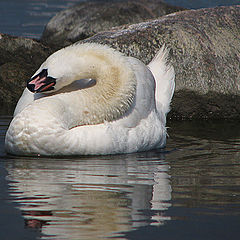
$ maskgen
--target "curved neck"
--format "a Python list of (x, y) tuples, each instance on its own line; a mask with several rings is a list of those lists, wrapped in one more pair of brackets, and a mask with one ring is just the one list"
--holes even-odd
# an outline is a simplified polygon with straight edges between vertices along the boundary
[(136, 77), (126, 57), (110, 48), (93, 44), (89, 44), (89, 48), (84, 48), (72, 46), (64, 50), (76, 50), (77, 59), (73, 60), (75, 65), (75, 69), (79, 70), (73, 76), (71, 80), (69, 77), (68, 81), (73, 82), (80, 79), (91, 78), (96, 80), (96, 84), (91, 87), (69, 92), (65, 94), (59, 94), (59, 98), (64, 98), (63, 102), (67, 103), (67, 112), (76, 117), (72, 119), (72, 127), (79, 125), (99, 124), (105, 121), (113, 121), (118, 119), (128, 111), (133, 102), (136, 90)]

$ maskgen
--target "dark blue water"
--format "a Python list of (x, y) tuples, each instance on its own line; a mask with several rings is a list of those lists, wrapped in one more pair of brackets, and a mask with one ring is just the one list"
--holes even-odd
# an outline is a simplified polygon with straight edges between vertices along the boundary
[(42, 0), (44, 1), (34, 0), (0, 0), (0, 32), (18, 36), (21, 36), (35, 38), (40, 38), (41, 35), (44, 28), (47, 23), (56, 13), (73, 5), (81, 1), (77, 0)]

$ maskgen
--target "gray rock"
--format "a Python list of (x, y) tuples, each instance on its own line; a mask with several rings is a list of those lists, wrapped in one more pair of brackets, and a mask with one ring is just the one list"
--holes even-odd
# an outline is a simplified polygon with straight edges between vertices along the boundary
[(43, 43), (48, 45), (55, 49), (58, 49), (62, 47), (73, 43), (79, 40), (92, 36), (98, 32), (102, 31), (109, 30), (113, 27), (125, 24), (139, 23), (147, 19), (151, 19), (184, 9), (183, 8), (171, 6), (161, 1), (163, 0), (142, 0), (138, 1), (128, 0), (124, 0), (115, 2), (103, 1), (99, 1), (83, 2), (75, 6), (60, 12), (54, 17), (50, 21), (47, 25), (43, 33), (41, 40)]
[(41, 64), (47, 57), (51, 52), (51, 50), (34, 40), (20, 37), (14, 37), (4, 34), (0, 34), (0, 94), (1, 113), (10, 114), (12, 113), (15, 105), (21, 94), (23, 90), (26, 85), (26, 80), (30, 78)]
[(239, 25), (240, 13), (240, 5), (236, 6), (220, 7), (209, 9), (192, 10), (179, 12), (165, 16), (154, 20), (119, 28), (112, 31), (99, 33), (90, 38), (79, 42), (96, 42), (109, 45), (126, 54), (137, 58), (147, 63), (151, 60), (161, 46), (165, 43), (170, 50), (170, 60), (174, 66), (176, 73), (176, 90), (172, 105), (172, 110), (169, 116), (173, 118), (240, 118), (240, 29)]

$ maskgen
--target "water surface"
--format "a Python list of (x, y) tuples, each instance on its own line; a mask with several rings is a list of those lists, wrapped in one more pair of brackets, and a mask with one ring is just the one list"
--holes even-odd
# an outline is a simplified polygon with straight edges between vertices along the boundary
[[(169, 136), (166, 149), (141, 153), (111, 156), (66, 158), (57, 159), (53, 158), (31, 158), (6, 156), (3, 149), (3, 141), (9, 118), (4, 117), (0, 119), (1, 132), (0, 159), (0, 167), (5, 170), (7, 182), (2, 181), (8, 192), (5, 196), (4, 202), (10, 204), (20, 211), (15, 214), (15, 218), (24, 219), (21, 234), (29, 235), (35, 233), (37, 239), (101, 239), (105, 237), (112, 239), (195, 239), (239, 239), (240, 217), (240, 129), (238, 122), (169, 122)], [(0, 216), (7, 220), (13, 209)]]
[(33, 38), (40, 38), (44, 28), (50, 19), (60, 11), (72, 6), (77, 3), (83, 1), (79, 0), (33, 0), (0, 0), (0, 33), (6, 33), (11, 35), (28, 37)]

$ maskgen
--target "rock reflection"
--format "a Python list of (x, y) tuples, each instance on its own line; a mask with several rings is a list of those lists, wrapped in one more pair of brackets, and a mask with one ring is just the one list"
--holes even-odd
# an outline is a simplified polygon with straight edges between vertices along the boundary
[(144, 158), (145, 154), (133, 154), (131, 155), (117, 156), (97, 158), (73, 159), (18, 159), (7, 162), (7, 168), (9, 173), (10, 187), (10, 193), (14, 200), (18, 203), (24, 217), (26, 226), (28, 227), (41, 229), (43, 235), (42, 239), (96, 239), (101, 237), (112, 236), (119, 239), (123, 239), (119, 233), (127, 231), (143, 226), (151, 224), (164, 224), (165, 221), (171, 219), (165, 215), (165, 211), (170, 207), (171, 191), (168, 172), (169, 166), (162, 160), (158, 157), (148, 158)]

